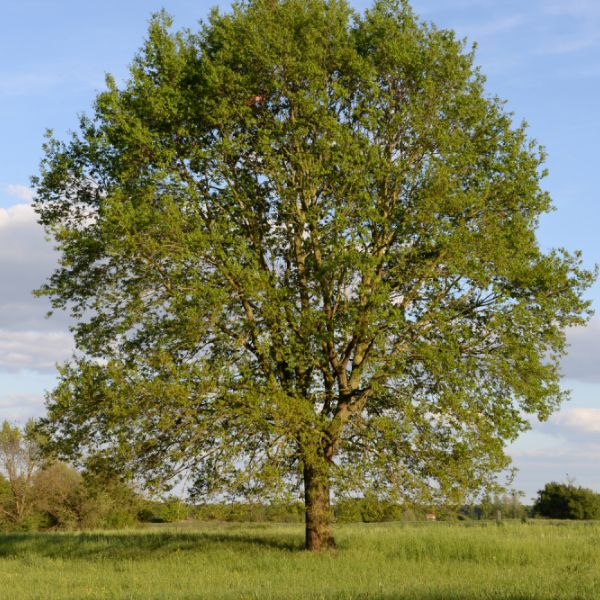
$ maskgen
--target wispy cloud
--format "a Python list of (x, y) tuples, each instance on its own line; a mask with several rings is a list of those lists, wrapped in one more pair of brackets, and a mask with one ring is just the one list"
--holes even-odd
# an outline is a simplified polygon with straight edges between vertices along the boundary
[(23, 425), (28, 419), (41, 416), (44, 411), (44, 400), (42, 394), (24, 393), (12, 393), (0, 397), (0, 416), (2, 420), (7, 420), (12, 423)]
[(553, 422), (572, 429), (578, 432), (585, 433), (600, 433), (600, 408), (573, 408), (560, 412), (552, 418)]
[[(414, 0), (412, 4), (415, 8), (417, 13), (426, 17), (433, 13), (438, 13), (448, 8), (448, 4), (447, 0)], [(452, 11), (479, 9), (486, 9), (491, 7), (495, 4), (496, 0), (454, 0), (452, 3)], [(367, 5), (372, 4), (367, 0), (359, 0), (359, 3)]]
[(43, 73), (0, 73), (0, 96), (19, 96), (30, 95), (48, 91), (65, 83), (67, 79), (64, 75)]
[(553, 0), (543, 5), (543, 11), (547, 14), (557, 16), (568, 16), (582, 18), (600, 18), (600, 3), (596, 0)]
[(521, 14), (517, 14), (505, 17), (483, 23), (470, 25), (469, 27), (473, 32), (476, 37), (491, 36), (510, 31), (512, 31), (524, 25), (527, 21), (526, 15)]
[[(600, 77), (600, 64), (589, 64), (591, 65), (581, 67), (569, 72), (570, 75), (584, 79), (596, 79)], [(596, 128), (600, 123), (599, 121), (595, 124)], [(590, 125), (586, 123), (586, 128)]]
[(465, 36), (470, 40), (476, 41), (488, 37), (492, 37), (501, 34), (513, 31), (525, 25), (527, 21), (526, 15), (522, 14), (514, 14), (496, 18), (488, 19), (481, 21), (462, 21), (453, 23), (449, 26), (457, 32), (459, 36)]
[[(550, 41), (544, 47), (541, 53), (549, 55), (565, 55), (577, 53), (597, 47), (600, 43), (600, 2), (596, 0), (555, 0), (545, 3), (542, 7), (549, 25), (553, 23), (556, 27), (554, 28), (555, 34), (550, 37)], [(568, 36), (563, 33), (569, 32)]]
[(29, 96), (39, 96), (43, 94), (71, 93), (75, 90), (92, 90), (104, 87), (105, 68), (101, 65), (80, 63), (76, 59), (57, 64), (48, 64), (44, 68), (38, 65), (32, 67), (28, 70), (20, 71), (4, 70), (0, 72), (0, 96), (5, 98)]
[(595, 30), (577, 36), (575, 37), (554, 41), (543, 48), (542, 53), (549, 55), (563, 55), (572, 54), (590, 49), (596, 47), (600, 41), (600, 33)]
[(18, 184), (8, 184), (5, 188), (8, 195), (18, 198), (27, 202), (31, 202), (34, 196), (33, 191), (30, 187), (24, 185)]
[(63, 361), (71, 354), (72, 343), (72, 336), (66, 332), (58, 331), (41, 332), (37, 331), (14, 331), (0, 330), (0, 370), (15, 371), (24, 369), (38, 371), (53, 371), (56, 363)]

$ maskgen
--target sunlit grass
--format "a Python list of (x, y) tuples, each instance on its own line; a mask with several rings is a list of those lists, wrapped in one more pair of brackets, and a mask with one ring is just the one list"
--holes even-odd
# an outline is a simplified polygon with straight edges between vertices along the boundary
[(129, 599), (236, 598), (304, 598), (464, 600), (479, 599), (600, 599), (600, 525), (588, 523), (492, 523), (362, 524), (337, 526), (338, 551), (316, 556), (302, 550), (302, 525), (256, 524), (198, 524), (119, 532), (0, 535), (0, 598), (8, 600), (108, 598)]

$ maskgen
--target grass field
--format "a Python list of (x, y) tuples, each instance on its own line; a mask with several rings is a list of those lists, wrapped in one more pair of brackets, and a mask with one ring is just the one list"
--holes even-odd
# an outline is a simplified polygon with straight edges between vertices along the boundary
[(531, 523), (483, 523), (361, 524), (337, 526), (338, 551), (316, 556), (302, 550), (302, 526), (271, 524), (197, 524), (121, 532), (28, 534), (0, 535), (0, 596), (1, 600), (110, 598), (127, 599), (184, 599), (201, 598), (270, 599), (401, 599), (445, 600), (502, 599), (600, 599), (600, 524), (535, 522)]

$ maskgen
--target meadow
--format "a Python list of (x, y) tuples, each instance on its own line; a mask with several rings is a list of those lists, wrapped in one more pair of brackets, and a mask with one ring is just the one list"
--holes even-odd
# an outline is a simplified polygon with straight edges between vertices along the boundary
[(534, 522), (504, 522), (499, 525), (492, 522), (352, 524), (336, 526), (337, 551), (316, 555), (303, 551), (303, 527), (297, 524), (244, 524), (198, 523), (113, 532), (0, 534), (0, 596), (3, 600), (38, 599), (206, 599), (342, 599), (457, 600), (600, 599), (600, 523)]

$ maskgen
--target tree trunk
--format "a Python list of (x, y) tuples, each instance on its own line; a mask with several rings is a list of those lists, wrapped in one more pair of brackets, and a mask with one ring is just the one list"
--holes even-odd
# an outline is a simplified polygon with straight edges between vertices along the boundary
[(306, 531), (305, 546), (308, 551), (318, 552), (335, 548), (335, 543), (331, 526), (332, 514), (330, 503), (329, 465), (326, 459), (321, 459), (318, 465), (307, 464), (305, 459), (304, 474), (305, 502), (305, 515)]

